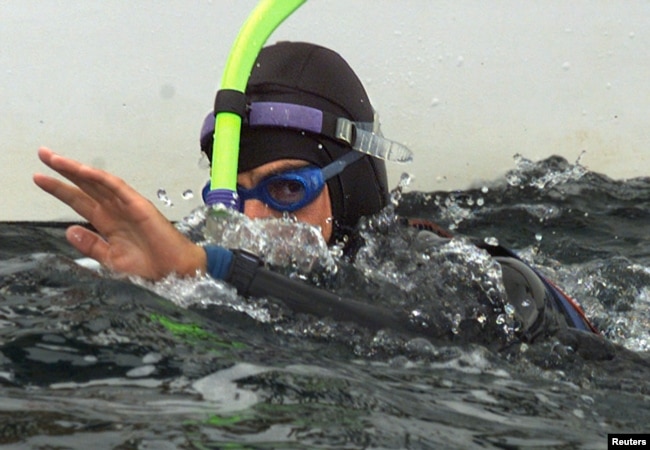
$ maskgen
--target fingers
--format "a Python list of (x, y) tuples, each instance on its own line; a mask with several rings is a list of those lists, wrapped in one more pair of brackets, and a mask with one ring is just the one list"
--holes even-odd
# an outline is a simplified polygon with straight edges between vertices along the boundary
[[(39, 157), (43, 163), (63, 176), (79, 187), (80, 189), (99, 203), (109, 203), (121, 202), (126, 205), (130, 204), (136, 196), (140, 195), (121, 179), (104, 171), (87, 166), (77, 161), (61, 156), (46, 148), (40, 148), (38, 152)], [(53, 192), (49, 192), (56, 196)], [(35, 182), (38, 183), (35, 177)]]
[(66, 232), (66, 237), (72, 246), (85, 256), (92, 258), (104, 265), (108, 262), (109, 244), (98, 235), (95, 233), (81, 226), (75, 225), (68, 228)]
[(78, 188), (67, 184), (61, 181), (42, 174), (36, 174), (32, 177), (35, 184), (48, 193), (69, 206), (76, 212), (87, 220), (91, 220), (93, 211), (96, 209), (97, 202)]
[(101, 170), (95, 169), (59, 155), (46, 148), (41, 148), (37, 154), (44, 164), (71, 182), (42, 174), (35, 174), (33, 178), (36, 185), (71, 207), (94, 226), (97, 233), (80, 226), (70, 227), (66, 233), (67, 240), (83, 255), (89, 257), (114, 270), (153, 279), (161, 278), (171, 272), (183, 270), (183, 273), (194, 273), (205, 264), (197, 259), (187, 263), (185, 253), (178, 250), (193, 244), (178, 232), (150, 201), (139, 194), (121, 179)]

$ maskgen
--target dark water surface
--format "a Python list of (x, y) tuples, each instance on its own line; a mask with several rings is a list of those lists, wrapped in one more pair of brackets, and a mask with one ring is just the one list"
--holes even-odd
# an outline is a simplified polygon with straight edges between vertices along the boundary
[[(337, 259), (336, 271), (313, 281), (343, 295), (405, 311), (437, 331), (427, 338), (400, 335), (389, 330), (373, 333), (359, 326), (292, 313), (274, 299), (243, 299), (226, 285), (210, 280), (166, 280), (155, 285), (114, 276), (75, 264), (78, 255), (64, 241), (62, 228), (54, 225), (0, 224), (0, 441), (4, 448), (141, 449), (238, 448), (352, 449), (515, 448), (607, 448), (607, 433), (650, 432), (650, 243), (646, 232), (650, 217), (650, 178), (614, 181), (556, 157), (536, 164), (522, 158), (504, 180), (462, 192), (404, 193), (396, 210), (401, 214), (435, 220), (461, 236), (471, 236), (513, 248), (579, 300), (604, 337), (566, 333), (528, 345), (519, 343), (507, 311), (482, 308), (500, 295), (494, 263), (462, 238), (441, 246), (398, 226), (389, 212), (362, 225), (366, 242), (356, 263)], [(481, 334), (469, 325), (481, 323)]]

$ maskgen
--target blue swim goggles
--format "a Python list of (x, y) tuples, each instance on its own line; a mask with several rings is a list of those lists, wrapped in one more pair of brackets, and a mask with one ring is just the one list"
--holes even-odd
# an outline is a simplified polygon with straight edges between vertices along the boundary
[[(276, 211), (292, 213), (308, 205), (318, 197), (324, 188), (326, 181), (339, 174), (350, 164), (362, 158), (365, 154), (353, 151), (346, 154), (323, 168), (309, 166), (272, 175), (259, 182), (254, 188), (247, 189), (237, 185), (237, 192), (242, 210), (246, 200), (257, 199)], [(210, 189), (210, 182), (208, 182), (202, 192), (204, 201)]]

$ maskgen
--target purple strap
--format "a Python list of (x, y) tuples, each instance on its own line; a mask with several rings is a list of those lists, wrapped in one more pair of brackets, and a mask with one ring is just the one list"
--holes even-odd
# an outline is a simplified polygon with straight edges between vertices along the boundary
[[(323, 121), (324, 113), (316, 108), (286, 103), (274, 102), (255, 102), (249, 106), (248, 124), (252, 126), (271, 126), (291, 128), (308, 131), (319, 134), (323, 134)], [(209, 113), (205, 119), (201, 131), (201, 139), (202, 145), (212, 145), (211, 137), (214, 133), (215, 119), (214, 113)], [(207, 149), (202, 149), (207, 153)]]
[(249, 121), (249, 125), (254, 126), (271, 126), (292, 128), (299, 129), (321, 134), (323, 123), (323, 112), (317, 109), (305, 106), (286, 103), (272, 102), (255, 102), (250, 105)]

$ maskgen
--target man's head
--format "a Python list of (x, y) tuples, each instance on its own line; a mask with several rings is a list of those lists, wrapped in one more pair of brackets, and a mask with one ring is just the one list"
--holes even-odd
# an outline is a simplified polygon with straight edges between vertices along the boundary
[[(333, 217), (333, 236), (336, 240), (354, 227), (361, 216), (378, 212), (386, 203), (388, 193), (385, 166), (383, 161), (373, 157), (362, 155), (349, 144), (335, 135), (336, 119), (341, 118), (357, 123), (365, 123), (372, 127), (374, 111), (359, 79), (346, 62), (335, 52), (312, 44), (283, 42), (262, 49), (253, 68), (246, 90), (246, 97), (249, 113), (242, 126), (239, 160), (239, 179), (244, 188), (251, 188), (261, 181), (259, 175), (275, 165), (283, 165), (282, 161), (288, 161), (290, 166), (307, 165), (323, 168), (343, 157), (349, 160), (343, 171), (326, 180), (327, 186), (322, 192), (328, 198), (320, 203), (316, 196), (312, 209), (319, 204), (323, 207), (328, 203)], [(204, 129), (202, 136), (202, 149), (210, 156), (212, 148), (212, 134)], [(314, 123), (319, 120), (331, 126), (329, 130), (315, 128)], [(307, 206), (294, 212), (302, 220), (301, 216)]]

